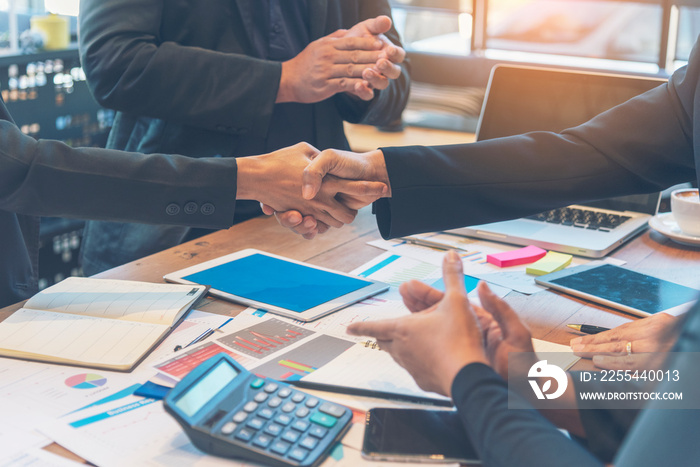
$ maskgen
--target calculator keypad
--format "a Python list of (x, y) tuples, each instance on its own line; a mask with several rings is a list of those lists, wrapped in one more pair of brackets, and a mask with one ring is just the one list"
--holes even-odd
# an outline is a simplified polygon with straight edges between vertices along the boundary
[(347, 411), (344, 407), (315, 398), (294, 390), (286, 386), (258, 378), (251, 383), (250, 387), (254, 390), (250, 400), (240, 409), (233, 413), (220, 429), (221, 434), (261, 449), (294, 464), (303, 462), (315, 448), (328, 437), (334, 437), (338, 430), (332, 430), (336, 423)]

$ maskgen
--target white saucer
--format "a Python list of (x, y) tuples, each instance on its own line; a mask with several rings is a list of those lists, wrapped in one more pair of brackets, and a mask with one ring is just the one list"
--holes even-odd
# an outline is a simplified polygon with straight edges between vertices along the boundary
[(691, 246), (700, 246), (700, 236), (694, 236), (683, 233), (678, 226), (671, 212), (666, 213), (660, 213), (650, 219), (648, 224), (653, 229), (674, 241), (681, 244)]

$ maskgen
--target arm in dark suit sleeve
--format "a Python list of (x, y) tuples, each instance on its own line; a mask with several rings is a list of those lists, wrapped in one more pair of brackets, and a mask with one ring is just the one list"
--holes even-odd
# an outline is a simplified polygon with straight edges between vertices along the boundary
[(540, 467), (565, 465), (574, 467), (601, 466), (600, 462), (575, 442), (567, 438), (538, 412), (533, 408), (508, 408), (508, 389), (505, 381), (488, 366), (478, 363), (474, 363), (466, 366), (458, 373), (452, 385), (452, 397), (471, 441), (475, 447), (484, 465), (495, 466), (536, 466)]
[(382, 236), (386, 238), (421, 232), (447, 229), (515, 218), (574, 203), (630, 194), (653, 192), (675, 184), (696, 179), (693, 142), (693, 107), (700, 66), (697, 47), (688, 67), (675, 73), (670, 82), (610, 110), (582, 125), (559, 133), (539, 132), (463, 145), (383, 149), (392, 190), (392, 198), (380, 200), (375, 207)]
[[(401, 114), (405, 107), (409, 96), (410, 84), (410, 67), (407, 59), (401, 64), (402, 72), (398, 79), (390, 80), (388, 87), (382, 90), (376, 91), (373, 99), (369, 101), (363, 101), (353, 96), (343, 93), (333, 97), (337, 108), (344, 120), (353, 123), (360, 123), (372, 125), (386, 125), (400, 118)], [(387, 0), (359, 0), (359, 22), (382, 15), (391, 16), (391, 8)], [(403, 47), (398, 34), (392, 23), (392, 28), (384, 35), (395, 45)]]
[[(215, 228), (226, 228), (233, 224), (237, 186), (237, 167), (235, 158), (210, 158), (194, 159), (182, 156), (148, 155), (93, 148), (74, 149), (58, 141), (36, 140), (21, 133), (15, 125), (5, 120), (0, 121), (0, 210), (39, 216), (53, 216), (165, 224), (177, 224)], [(185, 213), (184, 205), (191, 202), (197, 203), (198, 210), (189, 214)], [(169, 215), (165, 210), (171, 205), (178, 205), (178, 212)], [(201, 209), (208, 204), (212, 209)]]
[[(179, 11), (183, 15), (187, 14), (186, 9), (179, 10), (166, 0), (81, 0), (80, 29), (81, 60), (94, 96), (104, 106), (133, 114), (165, 119), (205, 129), (257, 136), (266, 136), (281, 77), (281, 63), (262, 60), (235, 53), (223, 53), (200, 47), (185, 46), (161, 38), (165, 11)], [(234, 21), (227, 11), (209, 11), (199, 12), (197, 27), (205, 27), (203, 23), (209, 22)], [(181, 31), (183, 35), (188, 34), (200, 37), (205, 31)], [(194, 8), (209, 9), (206, 3), (191, 2)], [(222, 6), (226, 2), (214, 2), (211, 8)], [(228, 37), (212, 39), (217, 41), (234, 40)], [(235, 8), (232, 0), (227, 8)]]

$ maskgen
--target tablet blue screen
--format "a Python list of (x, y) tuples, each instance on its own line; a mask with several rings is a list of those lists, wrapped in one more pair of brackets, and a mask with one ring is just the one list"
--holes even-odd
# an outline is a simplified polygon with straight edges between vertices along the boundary
[(254, 254), (249, 256), (226, 263), (183, 277), (183, 279), (199, 284), (208, 285), (214, 289), (248, 299), (276, 306), (297, 312), (302, 312), (336, 298), (358, 290), (372, 283), (358, 278), (343, 276), (259, 254)]

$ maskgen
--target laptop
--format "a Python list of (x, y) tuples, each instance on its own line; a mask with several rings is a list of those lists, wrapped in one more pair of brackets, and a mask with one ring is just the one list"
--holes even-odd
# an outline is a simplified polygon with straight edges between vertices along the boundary
[[(559, 131), (581, 124), (598, 114), (664, 83), (665, 79), (512, 65), (498, 65), (492, 70), (475, 138), (479, 141), (536, 131)], [(583, 205), (574, 205), (515, 220), (471, 226), (448, 231), (454, 234), (519, 245), (535, 245), (542, 248), (587, 257), (598, 258), (604, 256), (645, 229), (648, 221), (658, 210), (660, 192), (647, 195), (628, 196), (603, 200)]]

